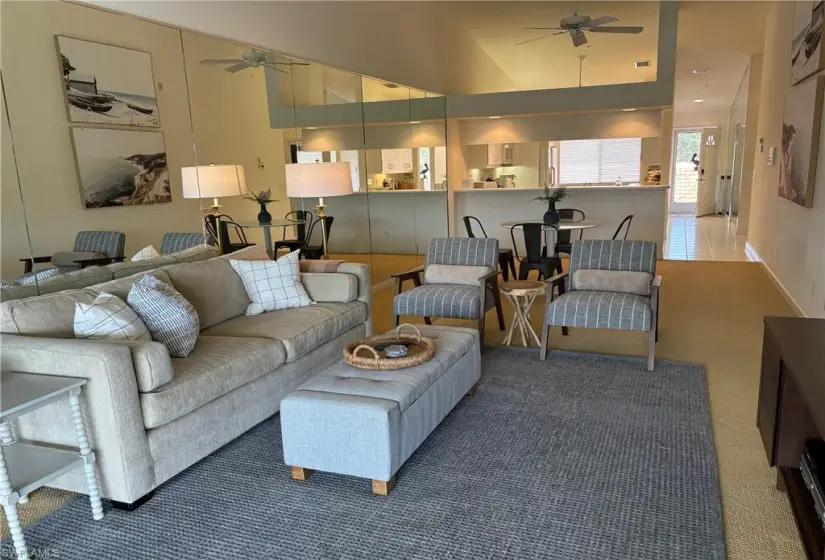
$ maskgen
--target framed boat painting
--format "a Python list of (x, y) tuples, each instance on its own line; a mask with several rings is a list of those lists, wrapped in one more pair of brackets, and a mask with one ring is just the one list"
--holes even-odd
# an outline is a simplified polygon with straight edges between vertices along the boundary
[(58, 65), (60, 70), (68, 118), (71, 123), (115, 125), (133, 127), (160, 127), (160, 122), (150, 54), (142, 51), (57, 35)]
[(794, 5), (793, 36), (791, 48), (791, 59), (790, 82), (792, 86), (800, 83), (812, 75), (825, 68), (825, 59), (822, 54), (821, 44), (823, 28), (825, 24), (825, 3), (821, 0), (795, 0)]

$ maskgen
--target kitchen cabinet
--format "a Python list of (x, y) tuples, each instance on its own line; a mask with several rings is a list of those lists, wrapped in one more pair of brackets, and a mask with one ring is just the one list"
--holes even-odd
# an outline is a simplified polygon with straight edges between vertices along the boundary
[(413, 154), (412, 149), (385, 149), (381, 150), (382, 166), (382, 174), (413, 173)]
[(504, 165), (510, 165), (514, 164), (514, 144), (491, 144), (487, 146), (487, 167), (496, 167)]

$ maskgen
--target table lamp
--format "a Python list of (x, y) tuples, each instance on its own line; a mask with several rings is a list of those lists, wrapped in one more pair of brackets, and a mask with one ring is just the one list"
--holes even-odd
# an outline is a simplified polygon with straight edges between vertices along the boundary
[(312, 198), (319, 197), (316, 212), (322, 227), (322, 240), (324, 257), (328, 259), (327, 240), (327, 234), (325, 220), (326, 216), (324, 198), (336, 196), (348, 195), (353, 193), (352, 180), (349, 162), (318, 162), (320, 163), (286, 164), (286, 186), (287, 196), (299, 198)]
[(220, 206), (217, 198), (233, 196), (240, 196), (246, 192), (246, 184), (243, 166), (239, 165), (217, 165), (211, 164), (206, 166), (186, 167), (181, 168), (183, 191), (183, 197), (189, 199), (213, 198), (213, 203), (210, 210), (215, 222), (215, 232), (218, 238), (217, 242), (222, 255), (223, 250), (220, 227)]

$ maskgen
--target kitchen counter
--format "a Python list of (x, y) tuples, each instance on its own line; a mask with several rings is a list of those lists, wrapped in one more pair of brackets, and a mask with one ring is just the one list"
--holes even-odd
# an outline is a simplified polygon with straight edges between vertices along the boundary
[[(669, 190), (670, 186), (652, 185), (643, 185), (603, 186), (570, 186), (566, 187), (567, 192), (580, 191), (610, 193), (618, 193), (623, 192), (636, 193), (642, 190), (649, 192), (656, 191), (662, 192)], [(475, 189), (457, 189), (454, 193), (506, 193), (529, 192), (542, 192), (544, 189), (540, 187), (530, 188), (517, 188)]]

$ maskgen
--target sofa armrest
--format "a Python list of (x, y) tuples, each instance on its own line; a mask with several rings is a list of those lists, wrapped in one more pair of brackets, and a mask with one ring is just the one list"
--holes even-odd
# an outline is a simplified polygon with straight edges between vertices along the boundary
[(349, 302), (358, 298), (358, 279), (355, 275), (335, 272), (331, 273), (325, 273), (313, 272), (311, 273), (300, 273), (301, 281), (310, 296), (314, 301), (325, 302)]
[[(87, 379), (88, 383), (82, 389), (81, 401), (91, 446), (96, 453), (102, 496), (116, 500), (131, 503), (152, 490), (155, 485), (153, 465), (148, 446), (138, 394), (138, 388), (130, 350), (126, 345), (98, 341), (3, 335), (1, 363), (4, 370), (48, 374)], [(62, 400), (20, 417), (17, 421), (18, 434), (21, 438), (77, 448), (68, 400)], [(56, 479), (54, 486), (86, 493), (81, 471)]]
[(372, 282), (369, 265), (351, 262), (344, 262), (339, 265), (336, 271), (338, 273), (353, 275), (357, 280), (357, 295), (356, 299), (365, 303), (367, 307), (366, 336), (370, 336), (373, 334), (372, 319)]

